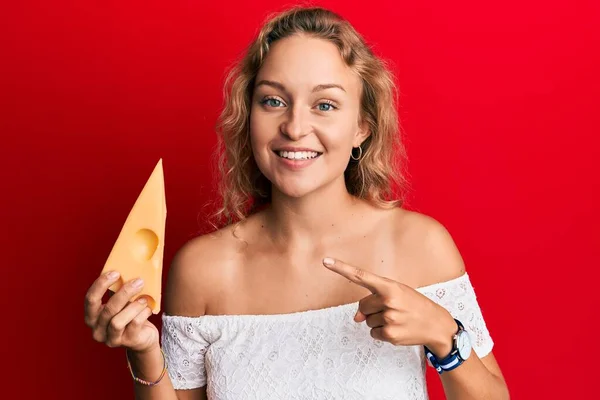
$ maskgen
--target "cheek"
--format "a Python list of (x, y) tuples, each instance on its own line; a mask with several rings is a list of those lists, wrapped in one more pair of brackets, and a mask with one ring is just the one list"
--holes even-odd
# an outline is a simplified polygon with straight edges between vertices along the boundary
[(323, 126), (321, 130), (320, 140), (325, 147), (328, 153), (332, 155), (342, 154), (342, 153), (346, 154), (351, 150), (355, 133), (358, 129), (353, 125), (345, 120), (337, 121), (333, 122), (327, 126)]
[(251, 115), (249, 126), (249, 137), (253, 154), (253, 156), (258, 167), (263, 173), (267, 172), (270, 168), (269, 163), (270, 152), (268, 145), (272, 141), (274, 129), (276, 129), (271, 121), (258, 113)]
[(261, 150), (261, 147), (266, 143), (267, 143), (270, 137), (270, 132), (272, 129), (267, 119), (260, 115), (260, 113), (253, 113), (250, 119), (249, 130), (250, 138), (252, 145), (254, 151)]

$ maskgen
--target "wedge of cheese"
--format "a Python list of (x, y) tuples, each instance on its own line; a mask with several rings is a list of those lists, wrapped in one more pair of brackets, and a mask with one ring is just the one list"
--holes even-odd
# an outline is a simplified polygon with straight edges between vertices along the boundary
[(162, 159), (160, 159), (138, 197), (125, 222), (104, 266), (102, 273), (111, 270), (120, 272), (120, 279), (109, 288), (114, 292), (119, 290), (123, 284), (137, 278), (141, 278), (145, 281), (142, 290), (131, 300), (133, 301), (143, 296), (148, 300), (148, 305), (156, 315), (160, 310), (161, 300), (161, 286), (165, 238), (166, 208), (164, 179)]

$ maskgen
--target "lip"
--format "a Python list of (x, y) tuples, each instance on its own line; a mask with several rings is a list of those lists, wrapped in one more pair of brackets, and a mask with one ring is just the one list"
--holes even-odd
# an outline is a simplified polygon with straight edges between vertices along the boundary
[(302, 151), (311, 152), (316, 152), (320, 154), (322, 154), (322, 152), (310, 148), (302, 147), (294, 147), (284, 146), (286, 147), (282, 147), (273, 149), (274, 152), (284, 151), (293, 152), (298, 152)]

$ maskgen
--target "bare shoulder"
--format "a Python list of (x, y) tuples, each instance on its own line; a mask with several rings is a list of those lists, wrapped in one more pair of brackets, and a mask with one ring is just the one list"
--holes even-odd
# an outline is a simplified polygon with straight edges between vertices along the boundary
[(465, 267), (463, 259), (450, 233), (445, 226), (431, 216), (408, 210), (400, 208), (395, 210), (394, 234), (399, 248), (404, 252), (417, 272), (419, 287), (447, 281), (462, 276), (465, 272)]
[(239, 261), (240, 248), (243, 244), (235, 238), (235, 225), (231, 225), (211, 233), (194, 238), (188, 241), (176, 252), (171, 263), (167, 277), (164, 296), (164, 310), (167, 315), (196, 316), (205, 315), (207, 301), (218, 292), (233, 274), (233, 270)]

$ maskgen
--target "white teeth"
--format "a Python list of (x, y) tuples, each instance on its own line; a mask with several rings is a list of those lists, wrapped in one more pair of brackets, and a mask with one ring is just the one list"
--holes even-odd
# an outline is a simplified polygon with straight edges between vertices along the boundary
[(283, 158), (292, 159), (292, 160), (296, 159), (300, 160), (301, 159), (310, 159), (314, 158), (318, 156), (318, 152), (302, 151), (298, 152), (278, 151), (278, 155)]

